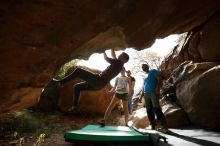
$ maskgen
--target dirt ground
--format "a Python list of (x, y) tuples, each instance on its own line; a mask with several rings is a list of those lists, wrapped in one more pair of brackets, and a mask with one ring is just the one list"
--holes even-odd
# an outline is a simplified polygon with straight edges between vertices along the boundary
[[(36, 132), (32, 133), (22, 133), (22, 139), (7, 137), (0, 137), (0, 146), (18, 146), (16, 145), (35, 146), (69, 146), (73, 144), (66, 142), (65, 143), (64, 134), (67, 129), (68, 130), (72, 130), (79, 129), (87, 125), (88, 124), (98, 124), (98, 122), (96, 122), (104, 117), (101, 115), (82, 113), (75, 115), (67, 114), (69, 115), (67, 115), (63, 113), (57, 112), (55, 113), (42, 113), (35, 118), (37, 118), (42, 122), (40, 123), (44, 123), (44, 127), (40, 130), (43, 134), (45, 130), (45, 136), (44, 134), (41, 138)], [(114, 110), (111, 115), (110, 119), (108, 120), (108, 124), (111, 125), (123, 125), (124, 119), (122, 114), (118, 110)]]

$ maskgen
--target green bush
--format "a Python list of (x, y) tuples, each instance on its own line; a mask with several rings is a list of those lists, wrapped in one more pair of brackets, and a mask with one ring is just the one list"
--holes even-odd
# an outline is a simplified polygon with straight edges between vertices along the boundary
[(76, 66), (77, 64), (77, 60), (73, 60), (63, 65), (60, 69), (55, 77), (55, 78), (59, 80), (60, 79), (61, 79), (65, 77), (68, 70), (72, 67)]
[(14, 131), (21, 132), (34, 132), (40, 127), (40, 123), (38, 119), (33, 116), (28, 110), (26, 110), (19, 112), (15, 112), (10, 115), (6, 120), (2, 121), (1, 122), (1, 129), (6, 132), (6, 131), (10, 132)]

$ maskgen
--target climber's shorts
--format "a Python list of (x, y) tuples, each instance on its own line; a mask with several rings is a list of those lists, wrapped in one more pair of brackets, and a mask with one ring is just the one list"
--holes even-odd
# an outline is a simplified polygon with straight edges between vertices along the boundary
[(115, 93), (115, 97), (122, 100), (128, 100), (128, 96), (127, 98), (128, 93), (121, 93), (123, 94), (119, 93)]

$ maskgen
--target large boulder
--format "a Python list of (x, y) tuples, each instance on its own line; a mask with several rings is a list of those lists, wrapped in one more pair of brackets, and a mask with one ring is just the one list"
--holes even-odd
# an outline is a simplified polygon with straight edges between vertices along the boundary
[(135, 111), (130, 122), (132, 125), (133, 126), (137, 128), (147, 128), (145, 127), (149, 126), (150, 123), (147, 116), (146, 108), (143, 107)]
[(220, 114), (218, 108), (220, 103), (219, 99), (220, 95), (217, 88), (220, 84), (219, 75), (219, 68), (220, 54), (219, 48), (220, 48), (219, 40), (220, 34), (218, 28), (217, 30), (214, 28), (220, 25), (220, 13), (217, 12), (201, 24), (193, 29), (186, 37), (183, 43), (175, 47), (171, 55), (164, 60), (161, 67), (164, 77), (169, 78), (169, 81), (177, 88), (176, 92), (178, 100), (181, 105), (192, 123), (215, 130), (220, 131), (219, 120), (219, 116)]
[(183, 109), (176, 103), (175, 102), (171, 102), (165, 101), (164, 99), (161, 101), (162, 105), (162, 110), (165, 116), (167, 121), (168, 127), (173, 128), (175, 128), (188, 125), (190, 124), (190, 120), (189, 122), (187, 115)]
[(176, 88), (176, 92), (179, 103), (181, 104), (184, 110), (187, 114), (191, 122), (195, 124), (215, 130), (220, 131), (220, 113), (219, 109), (220, 97), (219, 91), (220, 83), (220, 66), (215, 63), (193, 63), (189, 65), (193, 67), (185, 72), (187, 70), (182, 70), (181, 74), (187, 74), (183, 80), (179, 83), (177, 84)]

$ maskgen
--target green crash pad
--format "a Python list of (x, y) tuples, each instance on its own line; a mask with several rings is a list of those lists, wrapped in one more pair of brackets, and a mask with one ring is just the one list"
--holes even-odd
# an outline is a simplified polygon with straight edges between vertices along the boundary
[(88, 125), (83, 128), (78, 130), (73, 130), (65, 132), (64, 137), (66, 141), (71, 142), (81, 141), (98, 142), (126, 142), (130, 143), (133, 142), (144, 143), (148, 143), (150, 138), (149, 135), (150, 134), (143, 134), (138, 132), (131, 127), (121, 126), (106, 126), (102, 127), (99, 125)]

